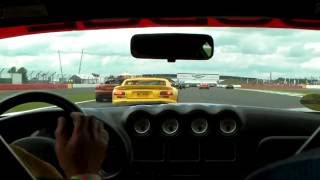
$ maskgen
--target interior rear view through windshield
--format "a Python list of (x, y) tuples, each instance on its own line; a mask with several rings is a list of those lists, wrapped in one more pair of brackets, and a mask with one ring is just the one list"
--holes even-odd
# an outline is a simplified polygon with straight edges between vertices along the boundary
[[(0, 98), (2, 99), (14, 93), (32, 90), (40, 90), (57, 93), (82, 107), (92, 107), (129, 106), (133, 104), (168, 103), (212, 103), (291, 109), (304, 108), (299, 99), (306, 94), (320, 92), (320, 66), (319, 51), (320, 32), (311, 30), (278, 29), (258, 28), (206, 28), (202, 27), (164, 28), (143, 28), (75, 31), (29, 35), (9, 38), (0, 40)], [(156, 59), (141, 59), (133, 57), (130, 51), (130, 41), (133, 35), (143, 33), (189, 33), (210, 35), (214, 42), (214, 54), (209, 60), (177, 60), (173, 62)], [(8, 113), (43, 108), (49, 108), (53, 105), (39, 103), (28, 103), (11, 109)]]

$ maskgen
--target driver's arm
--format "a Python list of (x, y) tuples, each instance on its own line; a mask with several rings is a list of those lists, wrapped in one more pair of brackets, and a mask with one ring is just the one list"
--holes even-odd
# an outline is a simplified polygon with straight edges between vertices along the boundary
[(109, 137), (108, 132), (104, 128), (102, 123), (98, 121), (93, 117), (84, 116), (80, 113), (72, 113), (71, 116), (74, 122), (74, 128), (71, 137), (68, 137), (65, 118), (61, 117), (58, 120), (58, 125), (55, 133), (56, 135), (56, 143), (55, 148), (58, 160), (67, 177), (68, 178), (73, 180), (88, 179), (92, 179), (94, 180), (101, 179), (98, 174), (98, 172), (101, 168), (101, 166), (106, 156), (106, 150), (108, 145)]

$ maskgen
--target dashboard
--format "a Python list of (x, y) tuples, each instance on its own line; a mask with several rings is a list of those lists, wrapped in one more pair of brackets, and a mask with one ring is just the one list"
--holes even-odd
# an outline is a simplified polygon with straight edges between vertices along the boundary
[[(254, 171), (270, 163), (292, 156), (320, 124), (319, 114), (302, 112), (290, 110), (214, 104), (198, 104), (181, 103), (177, 104), (142, 105), (101, 108), (86, 108), (82, 109), (89, 115), (93, 115), (105, 123), (105, 128), (109, 131), (110, 139), (107, 158), (100, 173), (106, 179), (126, 179), (130, 178), (149, 179), (166, 179), (170, 178), (179, 179), (243, 179)], [(56, 125), (56, 118), (61, 115), (62, 111), (58, 109), (51, 109), (21, 114), (8, 117), (2, 117), (0, 121), (0, 131), (8, 141), (32, 133), (35, 129), (46, 128), (54, 132)], [(8, 131), (15, 124), (19, 124), (14, 135)]]
[(319, 115), (315, 113), (309, 113), (287, 110), (215, 104), (180, 104), (144, 105), (121, 107), (113, 107), (106, 109), (87, 109), (87, 113), (98, 115), (102, 118), (108, 119), (109, 124), (117, 124), (118, 131), (125, 135), (124, 141), (128, 143), (130, 159), (129, 172), (123, 173), (142, 179), (165, 179), (174, 177), (176, 179), (210, 179), (214, 178), (223, 179), (242, 179), (255, 170), (275, 161), (287, 158), (293, 155), (297, 150), (320, 124)]
[[(235, 142), (232, 141), (232, 137), (236, 135), (240, 130), (242, 123), (239, 117), (232, 111), (224, 111), (214, 115), (202, 110), (198, 109), (183, 113), (172, 110), (165, 110), (152, 114), (151, 112), (140, 110), (135, 111), (129, 115), (125, 123), (126, 132), (128, 133), (131, 138), (132, 146), (134, 150), (133, 155), (133, 161), (140, 162), (195, 162), (205, 161), (209, 162), (220, 161), (231, 162), (235, 160), (236, 158)], [(211, 145), (214, 140), (215, 146)], [(145, 148), (146, 144), (150, 147)], [(223, 140), (223, 142), (218, 141)]]

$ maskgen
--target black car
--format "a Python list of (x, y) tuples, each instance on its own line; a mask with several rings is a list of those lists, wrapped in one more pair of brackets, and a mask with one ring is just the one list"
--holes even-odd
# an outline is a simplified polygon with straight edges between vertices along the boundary
[(227, 89), (234, 89), (234, 86), (230, 84), (225, 87)]

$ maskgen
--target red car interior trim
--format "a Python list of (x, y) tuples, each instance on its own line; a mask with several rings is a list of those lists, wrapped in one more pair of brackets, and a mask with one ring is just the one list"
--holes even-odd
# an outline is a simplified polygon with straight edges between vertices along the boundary
[(22, 26), (4, 27), (0, 28), (0, 38), (6, 38), (24, 35), (35, 34), (40, 33), (55, 32), (77, 30), (87, 30), (117, 28), (161, 27), (199, 27), (236, 27), (279, 28), (288, 28), (305, 29), (309, 29), (320, 30), (320, 20), (312, 19), (286, 19), (262, 17), (252, 17), (254, 18), (242, 17), (229, 18), (220, 17), (216, 18), (212, 17), (204, 18), (206, 17), (191, 17), (189, 18), (145, 18), (137, 19), (139, 18), (117, 19), (103, 19), (68, 22), (59, 22), (44, 24), (38, 24), (34, 25)]

